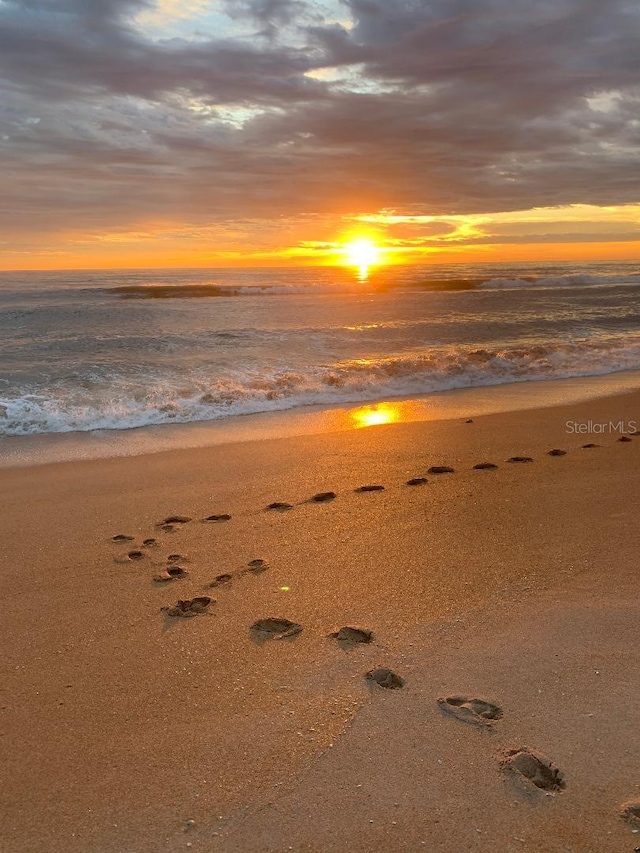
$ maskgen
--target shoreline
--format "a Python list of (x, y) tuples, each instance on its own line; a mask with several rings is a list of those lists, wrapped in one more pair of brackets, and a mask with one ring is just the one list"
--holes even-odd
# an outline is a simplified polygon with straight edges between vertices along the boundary
[(138, 427), (124, 430), (100, 430), (0, 438), (0, 470), (59, 462), (135, 456), (181, 449), (213, 446), (231, 443), (348, 431), (366, 426), (358, 417), (367, 411), (386, 405), (388, 421), (373, 419), (373, 424), (427, 422), (560, 406), (640, 391), (640, 371), (621, 371), (614, 373), (594, 376), (519, 382), (459, 389), (407, 397), (389, 397), (344, 404), (308, 406), (284, 410), (232, 416), (211, 421)]

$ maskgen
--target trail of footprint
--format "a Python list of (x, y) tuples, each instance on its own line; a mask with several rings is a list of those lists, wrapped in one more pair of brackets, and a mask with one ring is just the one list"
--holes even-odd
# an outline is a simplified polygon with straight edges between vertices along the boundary
[[(192, 521), (191, 517), (179, 515), (171, 515), (156, 525), (167, 532), (172, 532), (176, 527)], [(332, 491), (316, 493), (307, 501), (313, 503), (323, 503), (335, 500), (338, 495)], [(266, 506), (264, 510), (285, 512), (294, 509), (294, 504), (282, 501), (274, 501)], [(227, 513), (216, 513), (201, 519), (206, 523), (216, 523), (230, 521), (232, 516)], [(354, 493), (362, 493), (384, 491), (386, 487), (381, 484), (365, 484), (354, 489)], [(445, 465), (435, 465), (428, 468), (428, 473), (436, 475), (455, 473), (455, 468)], [(495, 470), (500, 466), (490, 462), (481, 462), (473, 466), (473, 470)], [(406, 481), (406, 486), (418, 486), (427, 484), (429, 480), (425, 477), (415, 477)], [(507, 461), (511, 463), (522, 463), (535, 461), (530, 457), (524, 456), (512, 456)], [(131, 541), (135, 538), (123, 534), (119, 534), (111, 538), (114, 542)], [(555, 449), (548, 452), (550, 456), (566, 455), (566, 451)], [(583, 445), (584, 449), (599, 446), (594, 444)], [(155, 544), (155, 540), (149, 539), (144, 544)], [(627, 435), (618, 440), (630, 441)]]
[(551, 792), (564, 790), (566, 786), (564, 775), (549, 759), (533, 750), (525, 748), (513, 749), (506, 752), (501, 762), (503, 768), (530, 782), (538, 788), (545, 791)]
[(501, 707), (496, 704), (479, 699), (462, 696), (451, 696), (437, 699), (437, 703), (443, 711), (463, 721), (479, 725), (490, 725), (493, 721), (501, 719), (503, 715)]
[[(186, 524), (192, 520), (190, 516), (170, 515), (156, 525), (165, 531), (172, 531), (178, 526)], [(174, 566), (155, 576), (154, 581), (161, 583), (185, 577), (188, 573), (181, 566)], [(248, 567), (240, 573), (260, 573), (268, 567), (266, 561), (257, 559), (249, 562)], [(335, 492), (329, 491), (315, 494), (308, 501), (316, 503), (330, 502), (338, 496)], [(118, 562), (138, 561), (146, 557), (146, 553), (140, 549), (134, 549), (125, 556), (117, 558)], [(217, 576), (207, 587), (213, 587), (229, 583), (234, 578), (232, 573), (224, 573)], [(378, 484), (368, 484), (355, 488), (355, 493), (364, 493), (385, 490), (385, 486)], [(291, 503), (277, 501), (267, 505), (266, 510), (286, 511), (294, 508)], [(204, 517), (203, 522), (223, 522), (231, 520), (231, 515), (227, 513), (219, 513)], [(456, 472), (451, 466), (431, 466), (429, 474), (444, 474)], [(481, 462), (473, 466), (473, 470), (495, 470), (499, 466), (490, 462)], [(424, 477), (414, 477), (405, 482), (407, 486), (417, 486), (427, 484), (428, 480)], [(115, 534), (110, 540), (117, 543), (133, 541), (134, 537), (127, 534)], [(507, 461), (513, 463), (533, 462), (532, 457), (522, 456), (512, 456)], [(167, 559), (168, 563), (176, 563), (189, 560), (184, 555), (172, 554)], [(566, 456), (566, 451), (558, 448), (547, 451), (550, 456)], [(148, 538), (143, 541), (143, 547), (153, 547), (159, 543), (155, 538)], [(463, 701), (459, 715), (465, 711), (473, 716), (475, 712), (474, 708), (465, 708)], [(598, 444), (591, 443), (583, 445), (583, 449), (597, 448)], [(337, 637), (340, 642), (349, 642), (345, 636), (338, 637), (339, 631), (332, 635)], [(619, 442), (630, 442), (631, 438), (625, 435), (618, 438)], [(443, 705), (450, 704), (455, 697), (438, 701)], [(339, 629), (345, 631), (351, 629)]]

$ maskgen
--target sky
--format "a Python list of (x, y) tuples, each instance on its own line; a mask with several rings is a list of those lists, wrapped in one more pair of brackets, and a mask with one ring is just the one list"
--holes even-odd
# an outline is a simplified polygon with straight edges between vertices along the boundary
[(389, 262), (418, 262), (640, 259), (640, 4), (635, 0), (0, 0), (0, 269), (17, 269), (311, 264), (336, 262), (343, 243), (364, 234), (380, 244)]

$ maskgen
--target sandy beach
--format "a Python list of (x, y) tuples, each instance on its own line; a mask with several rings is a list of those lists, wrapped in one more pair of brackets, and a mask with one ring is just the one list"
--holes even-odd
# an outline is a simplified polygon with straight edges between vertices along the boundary
[[(121, 458), (66, 462), (0, 471), (2, 638), (0, 849), (5, 853), (117, 853), (278, 851), (399, 851), (575, 853), (629, 853), (640, 846), (640, 819), (621, 815), (625, 803), (640, 803), (638, 524), (640, 437), (568, 433), (567, 423), (640, 421), (640, 393), (572, 405), (454, 420), (383, 425), (353, 431), (218, 445)], [(250, 627), (265, 617), (287, 620), (303, 629), (281, 639)], [(328, 635), (349, 625), (373, 632), (371, 642), (346, 643)], [(365, 674), (388, 667), (403, 683), (389, 690)], [(336, 497), (316, 502), (309, 498), (329, 491)], [(429, 473), (433, 466), (451, 467), (450, 473)], [(276, 501), (291, 508), (265, 509)], [(486, 461), (498, 468), (473, 469)]]

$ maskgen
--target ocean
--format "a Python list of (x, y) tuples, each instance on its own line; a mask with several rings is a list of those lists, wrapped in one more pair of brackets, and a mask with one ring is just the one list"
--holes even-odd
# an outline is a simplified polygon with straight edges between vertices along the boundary
[(381, 266), (365, 281), (349, 268), (241, 269), (41, 272), (0, 272), (0, 437), (99, 430), (123, 430), (152, 425), (213, 421), (235, 415), (422, 395), (453, 389), (605, 374), (640, 369), (640, 262), (581, 264)]

